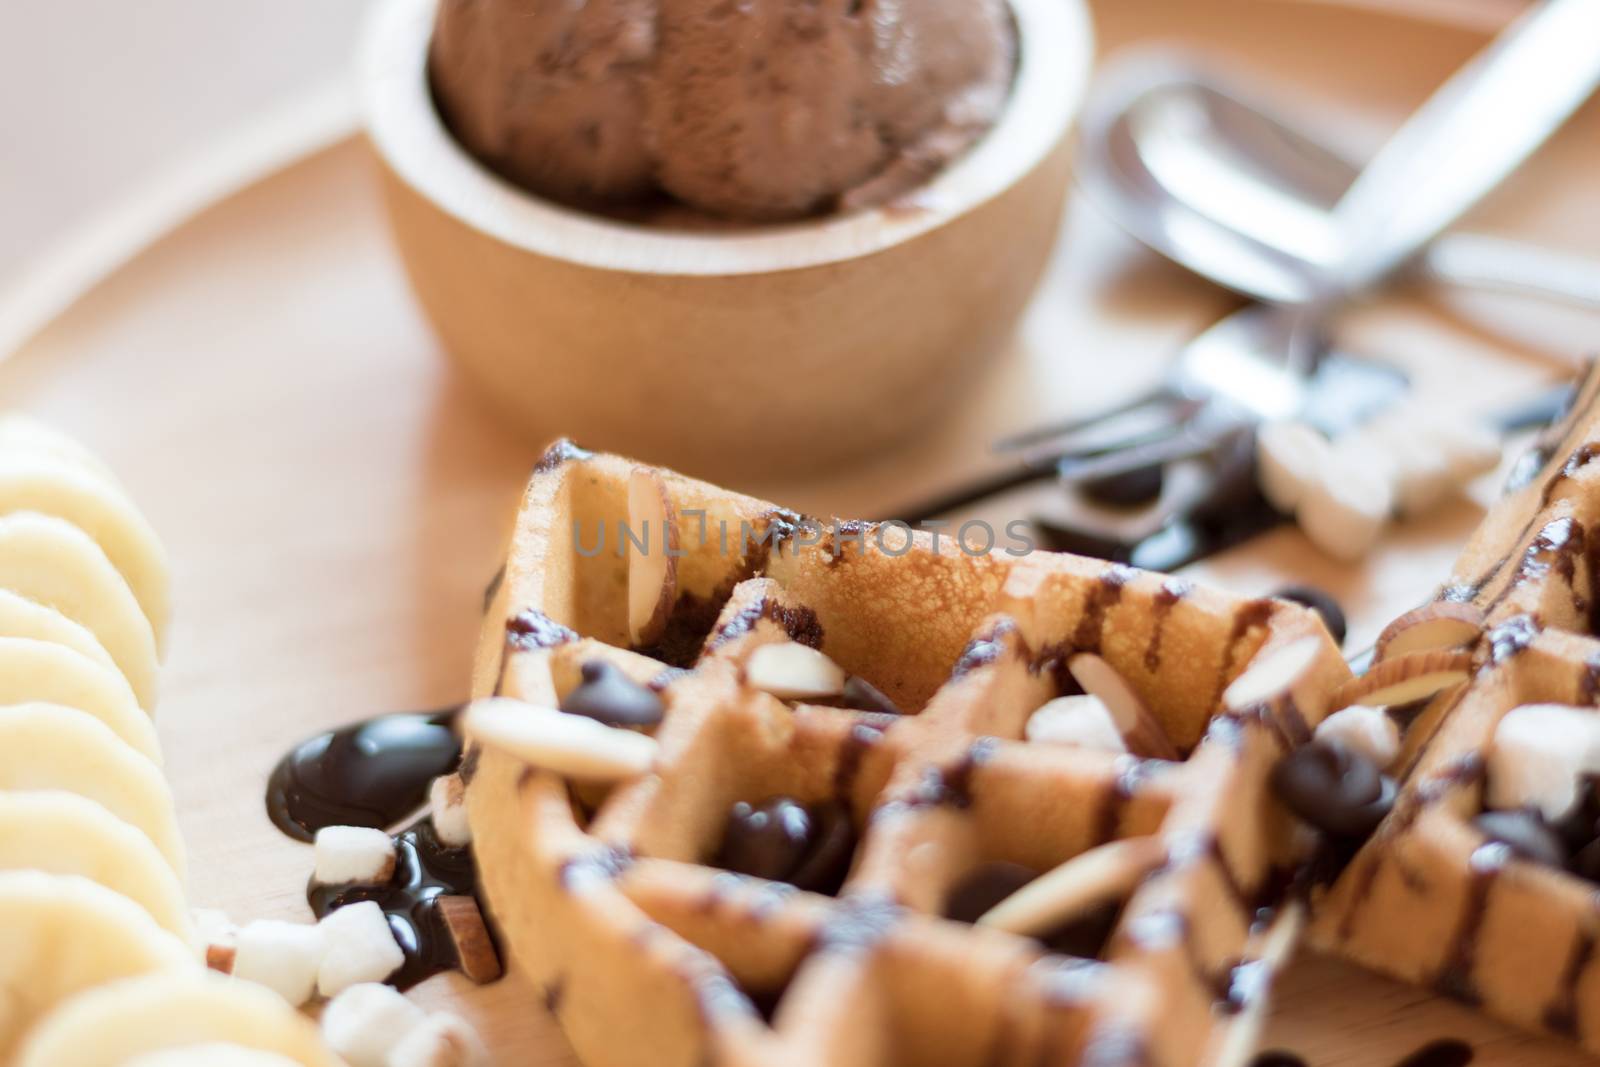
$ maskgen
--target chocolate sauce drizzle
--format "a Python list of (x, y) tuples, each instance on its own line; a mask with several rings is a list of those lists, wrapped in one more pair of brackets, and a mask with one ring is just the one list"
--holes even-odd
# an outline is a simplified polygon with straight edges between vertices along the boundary
[(1120, 564), (1114, 564), (1103, 573), (1089, 591), (1088, 598), (1071, 641), (1076, 651), (1098, 653), (1101, 649), (1101, 644), (1107, 612), (1120, 601), (1124, 588), (1138, 573), (1132, 569)]
[(1569, 1038), (1577, 1038), (1578, 1031), (1577, 989), (1583, 973), (1593, 958), (1597, 945), (1596, 932), (1590, 928), (1580, 932), (1575, 941), (1563, 971), (1560, 988), (1555, 1001), (1544, 1011), (1543, 1022), (1548, 1029)]
[(507, 647), (514, 650), (533, 651), (550, 648), (579, 640), (576, 632), (539, 611), (531, 609), (521, 612), (506, 622)]
[(544, 474), (556, 470), (568, 462), (586, 460), (593, 457), (593, 453), (584, 449), (568, 438), (561, 438), (551, 444), (536, 462), (533, 468), (534, 474)]
[(1434, 981), (1440, 992), (1470, 1005), (1475, 1005), (1482, 1001), (1473, 974), (1476, 965), (1479, 933), (1487, 916), (1490, 893), (1499, 876), (1512, 857), (1511, 849), (1503, 843), (1489, 843), (1476, 848), (1469, 859), (1470, 877), (1466, 899), (1444, 965)]
[[(460, 741), (451, 728), (457, 709), (384, 715), (314, 736), (296, 746), (280, 760), (270, 777), (265, 799), (269, 817), (287, 836), (310, 842), (318, 829), (347, 824), (388, 830), (424, 804), (432, 780), (461, 766), (464, 777), (473, 758), (462, 761)], [(476, 896), (477, 880), (470, 846), (453, 849), (439, 841), (427, 815), (395, 833), (396, 871), (386, 885), (323, 886), (311, 881), (307, 890), (307, 902), (318, 919), (341, 906), (369, 900), (378, 902), (405, 957), (402, 967), (386, 981), (403, 990), (434, 974), (458, 966), (459, 960), (438, 906), (441, 897)]]
[(1168, 617), (1176, 606), (1192, 590), (1192, 584), (1180, 578), (1167, 578), (1152, 600), (1152, 631), (1144, 653), (1144, 662), (1147, 670), (1154, 672), (1160, 668), (1162, 644)]
[[(1539, 507), (1513, 540), (1513, 546), (1520, 546), (1531, 537), (1543, 513), (1567, 482), (1600, 456), (1600, 443), (1581, 444), (1570, 454), (1566, 462), (1546, 480), (1539, 494)], [(1489, 585), (1495, 581), (1519, 550), (1514, 547), (1511, 552), (1501, 557), (1473, 579), (1452, 584), (1441, 592), (1440, 599), (1456, 602), (1465, 602), (1477, 599)], [(1565, 543), (1539, 546), (1536, 538), (1525, 550), (1525, 561), (1539, 551), (1560, 550)], [(1507, 596), (1509, 591), (1502, 591), (1495, 603)]]

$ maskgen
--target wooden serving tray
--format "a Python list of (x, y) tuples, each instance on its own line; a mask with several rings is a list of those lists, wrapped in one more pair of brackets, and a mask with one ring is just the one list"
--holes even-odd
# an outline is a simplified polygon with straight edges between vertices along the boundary
[[(377, 712), (443, 706), (462, 698), (481, 595), (535, 449), (505, 434), (443, 362), (410, 300), (381, 223), (371, 163), (361, 142), (348, 140), (304, 158), (196, 215), (126, 262), (0, 367), (5, 402), (58, 421), (109, 457), (165, 538), (175, 560), (177, 619), (159, 719), (192, 857), (194, 899), (244, 918), (306, 915), (303, 891), (311, 854), (270, 827), (261, 803), (265, 775), (287, 746), (316, 730)], [(756, 481), (739, 488), (816, 513), (877, 514), (992, 465), (983, 442), (1045, 415), (1088, 411), (1143, 386), (1181, 342), (1231, 307), (1232, 299), (1144, 252), (1082, 202), (1072, 205), (1067, 241), (1011, 355), (998, 361), (969, 408), (905, 451), (806, 485)], [(1507, 4), (1442, 4), (1458, 21), (1416, 20), (1371, 8), (1249, 0), (1102, 0), (1097, 9), (1103, 50), (1160, 38), (1222, 58), (1238, 76), (1265, 79), (1355, 154), (1366, 150), (1484, 40)], [(1360, 311), (1347, 324), (1350, 342), (1403, 363), (1439, 402), (1483, 409), (1559, 374), (1600, 337), (1600, 318), (1473, 296), (1404, 294)], [(1469, 1039), (1485, 1067), (1553, 1067), (1590, 1062), (1564, 1045), (1521, 1037), (1454, 1005), (1327, 960), (1304, 958), (1280, 990), (1267, 1045), (1295, 1050), (1316, 1067), (1389, 1064), (1436, 1036)], [(1481, 512), (1464, 502), (1399, 529), (1359, 568), (1335, 565), (1287, 528), (1193, 570), (1247, 594), (1307, 581), (1336, 591), (1353, 615), (1352, 649), (1386, 620), (1429, 594)], [(1473, 227), (1600, 255), (1600, 216), (1590, 198), (1600, 162), (1600, 111), (1591, 108), (1473, 218)], [(418, 996), (475, 1020), (503, 1065), (570, 1064), (562, 1039), (516, 976), (484, 989), (447, 974), (420, 987)], [(1000, 514), (1027, 514), (1014, 500)], [(1105, 374), (1108, 357), (1127, 372)]]

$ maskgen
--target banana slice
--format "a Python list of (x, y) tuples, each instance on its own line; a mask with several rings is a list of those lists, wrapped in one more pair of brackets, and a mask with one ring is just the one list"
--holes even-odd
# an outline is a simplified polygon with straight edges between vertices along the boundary
[(0, 454), (25, 454), (40, 455), (72, 463), (87, 472), (99, 477), (115, 488), (121, 488), (121, 484), (113, 471), (96, 453), (72, 437), (31, 416), (19, 413), (0, 415)]
[(84, 878), (32, 871), (0, 872), (0, 1063), (11, 1063), (10, 1054), (35, 1021), (75, 994), (107, 982), (160, 970), (199, 972), (201, 968), (190, 947), (160, 926), (131, 900)]
[(71, 461), (35, 454), (6, 452), (0, 448), (0, 514), (31, 512), (57, 517), (75, 525), (95, 541), (129, 585), (160, 646), (168, 618), (169, 571), (164, 549), (146, 519), (124, 492)]
[(138, 1056), (123, 1063), (120, 1067), (296, 1067), (298, 1061), (273, 1053), (254, 1050), (231, 1044), (215, 1043), (160, 1051)]
[(33, 600), (50, 605), (92, 631), (130, 683), (142, 707), (154, 709), (156, 693), (157, 653), (153, 632), (129, 586), (90, 536), (63, 519), (26, 512), (0, 517), (0, 586)]
[(9, 590), (0, 589), (0, 635), (30, 638), (65, 646), (112, 670), (117, 670), (116, 664), (90, 631), (50, 606), (33, 601)]
[(119, 819), (96, 802), (64, 791), (0, 791), (0, 870), (32, 869), (52, 874), (81, 876), (123, 895), (144, 909), (159, 925), (192, 944), (195, 940), (191, 918), (180, 882), (164, 857), (143, 833)]
[(181, 879), (184, 871), (183, 851), (170, 791), (158, 768), (119, 739), (108, 727), (82, 710), (47, 704), (0, 706), (0, 790), (64, 790), (92, 800), (145, 834), (154, 844)]
[[(198, 971), (149, 975), (86, 992), (67, 1002), (38, 1024), (20, 1051), (15, 1067), (122, 1067), (135, 1057), (220, 1043), (275, 1055), (302, 1067), (342, 1067), (342, 1062), (324, 1048), (316, 1025), (266, 988)], [(172, 1062), (220, 1067), (226, 1060), (185, 1059)]]
[(101, 665), (64, 646), (26, 638), (0, 637), (0, 706), (41, 702), (79, 709), (98, 719), (131, 747), (159, 766), (161, 762), (159, 742), (151, 718), (140, 709), (124, 677), (113, 669)]

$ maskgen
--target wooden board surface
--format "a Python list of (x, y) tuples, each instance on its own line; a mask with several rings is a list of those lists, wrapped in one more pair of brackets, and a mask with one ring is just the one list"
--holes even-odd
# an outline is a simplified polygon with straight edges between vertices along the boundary
[[(303, 915), (309, 850), (279, 837), (264, 817), (260, 791), (269, 768), (290, 743), (318, 729), (380, 711), (448, 705), (462, 697), (480, 595), (533, 453), (500, 430), (436, 355), (386, 242), (364, 148), (352, 143), (314, 157), (204, 213), (147, 251), (0, 368), (4, 402), (55, 419), (110, 458), (165, 538), (175, 560), (177, 619), (159, 719), (191, 854), (193, 898), (242, 918)], [(1083, 203), (1074, 204), (1058, 261), (1014, 351), (996, 362), (968, 409), (897, 453), (808, 484), (751, 483), (740, 487), (815, 513), (877, 514), (990, 464), (980, 446), (997, 431), (1046, 415), (1088, 411), (1144, 385), (1181, 341), (1231, 306), (1229, 298), (1141, 251)], [(1285, 106), (1303, 107), (1340, 146), (1362, 153), (1482, 40), (1481, 35), (1345, 9), (1239, 0), (1104, 0), (1098, 12), (1105, 48), (1156, 37), (1194, 44), (1279, 87)], [(1600, 336), (1600, 319), (1481, 299), (1394, 299), (1351, 316), (1348, 340), (1406, 364), (1439, 401), (1483, 408), (1556, 373)], [(1296, 1049), (1316, 1067), (1388, 1064), (1434, 1036), (1466, 1036), (1489, 1067), (1553, 1067), (1591, 1062), (1562, 1046), (1523, 1038), (1439, 1000), (1325, 960), (1303, 959), (1280, 991), (1268, 1044)], [(1363, 567), (1338, 567), (1285, 529), (1197, 570), (1248, 594), (1294, 579), (1335, 589), (1355, 615), (1352, 648), (1436, 585), (1479, 510), (1463, 503), (1397, 531)], [(1600, 255), (1600, 217), (1586, 201), (1600, 156), (1600, 114), (1592, 109), (1474, 218), (1475, 226)], [(531, 991), (514, 978), (481, 990), (450, 974), (425, 984), (418, 995), (476, 1020), (504, 1066), (572, 1062)]]

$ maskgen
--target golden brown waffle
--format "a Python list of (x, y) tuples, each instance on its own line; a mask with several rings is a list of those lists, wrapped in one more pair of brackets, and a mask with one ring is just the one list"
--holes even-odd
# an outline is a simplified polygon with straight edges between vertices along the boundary
[[(1265, 991), (1300, 925), (1287, 888), (1304, 840), (1266, 788), (1272, 766), (1319, 721), (1348, 670), (1315, 614), (1285, 601), (1237, 599), (1178, 580), (1061, 554), (971, 556), (946, 538), (851, 523), (817, 537), (795, 514), (667, 472), (652, 472), (679, 518), (677, 576), (668, 624), (649, 654), (629, 649), (628, 560), (593, 539), (628, 518), (631, 460), (586, 454), (563, 441), (542, 459), (523, 500), (505, 570), (489, 603), (473, 688), (553, 709), (575, 689), (583, 665), (603, 660), (662, 695), (666, 708), (649, 771), (606, 788), (571, 781), (488, 743), (472, 745), (462, 769), (486, 898), (514, 963), (537, 983), (581, 1059), (592, 1067), (650, 1064), (966, 1065), (1039, 1063), (1165, 1067), (1240, 1064), (1253, 1044)], [(1005, 862), (1044, 872), (1113, 841), (1147, 857), (1108, 902), (1115, 926), (1096, 961), (1051, 954), (1035, 939), (941, 917), (952, 889), (984, 864)], [(780, 796), (847, 805), (859, 842), (844, 886), (834, 897), (711, 867), (733, 804)], [(1096, 652), (1139, 694), (1182, 759), (1168, 761), (1021, 740), (1029, 714), (1070, 685), (1063, 663), (1075, 652)], [(792, 642), (811, 645), (882, 690), (906, 715), (782, 701), (752, 686), (747, 669), (757, 648)], [(1286, 655), (1300, 663), (1282, 686), (1234, 695), (1239, 710), (1220, 712), (1230, 682)], [(753, 547), (738, 536), (741, 520), (766, 542)]]
[(1317, 912), (1313, 940), (1378, 970), (1459, 997), (1517, 1025), (1564, 1035), (1600, 1052), (1600, 886), (1557, 867), (1531, 862), (1473, 825), (1485, 807), (1486, 758), (1502, 716), (1522, 704), (1594, 705), (1600, 695), (1600, 599), (1595, 582), (1600, 555), (1600, 464), (1590, 463), (1600, 456), (1600, 376), (1590, 372), (1569, 415), (1512, 477), (1523, 484), (1495, 506), (1463, 552), (1431, 615), (1455, 614), (1482, 625), (1462, 647), (1470, 654), (1469, 679), (1431, 699), (1408, 732), (1401, 761), (1407, 776), (1392, 812), (1334, 885)]

